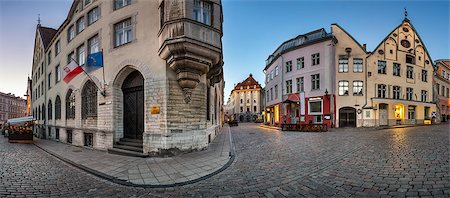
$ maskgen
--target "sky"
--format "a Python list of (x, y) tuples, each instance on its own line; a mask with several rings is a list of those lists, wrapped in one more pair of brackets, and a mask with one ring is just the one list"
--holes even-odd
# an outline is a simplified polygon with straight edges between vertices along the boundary
[[(225, 96), (226, 101), (235, 83), (245, 80), (251, 72), (254, 78), (264, 86), (264, 75), (263, 71), (267, 57), (283, 42), (299, 35), (322, 28), (329, 32), (332, 23), (337, 23), (353, 36), (358, 42), (367, 44), (367, 50), (371, 51), (396, 27), (404, 20), (404, 8), (406, 7), (410, 21), (416, 29), (424, 42), (433, 60), (442, 59), (450, 59), (450, 1), (446, 0), (432, 1), (403, 0), (395, 1), (359, 1), (355, 0), (347, 1), (338, 0), (332, 1), (276, 0), (222, 0), (224, 21), (223, 28), (223, 48), (224, 56)], [(26, 80), (31, 71), (34, 41), (38, 14), (40, 14), (41, 25), (57, 29), (66, 17), (72, 1), (68, 0), (0, 0), (0, 92), (12, 93), (22, 96), (26, 93)]]

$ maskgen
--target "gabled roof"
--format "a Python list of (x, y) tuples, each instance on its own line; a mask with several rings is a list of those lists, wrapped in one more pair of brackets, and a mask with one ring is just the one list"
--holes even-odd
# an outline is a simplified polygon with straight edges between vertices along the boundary
[(336, 25), (338, 27), (357, 44), (363, 51), (367, 53), (363, 46), (350, 34), (343, 28), (339, 25), (337, 23), (334, 23), (330, 25)]
[(247, 78), (243, 81), (239, 83), (236, 85), (235, 86), (234, 90), (241, 90), (241, 85), (242, 87), (242, 89), (247, 89), (247, 85), (248, 86), (253, 89), (256, 84), (256, 88), (261, 88), (261, 86), (253, 77), (251, 73), (248, 78)]
[(44, 42), (44, 37), (43, 40), (45, 51), (47, 51), (47, 45), (51, 44), (52, 43), (56, 34), (60, 34), (64, 27), (68, 25), (76, 11), (78, 3), (82, 2), (79, 0), (73, 0), (71, 7), (68, 13), (66, 18), (63, 23), (59, 26), (57, 30), (56, 30), (52, 28), (44, 27), (42, 28), (50, 29), (54, 32), (51, 37), (48, 37), (48, 42)]
[[(401, 24), (400, 24), (389, 33), (383, 40), (383, 41), (378, 44), (370, 54), (371, 55), (373, 55), (378, 48), (389, 38), (392, 33), (402, 26), (404, 22), (406, 22), (410, 25), (412, 29), (416, 34), (419, 40), (422, 44), (422, 46), (424, 49), (426, 53), (430, 60), (430, 62), (433, 63), (432, 58), (429, 53), (427, 49), (425, 44), (421, 38), (419, 34), (412, 24), (409, 19), (405, 18), (402, 22)], [(433, 66), (434, 67), (435, 67), (434, 63)]]
[(40, 33), (42, 41), (43, 44), (45, 49), (47, 49), (48, 45), (57, 32), (58, 31), (52, 28), (46, 27), (45, 27), (38, 25), (38, 30)]

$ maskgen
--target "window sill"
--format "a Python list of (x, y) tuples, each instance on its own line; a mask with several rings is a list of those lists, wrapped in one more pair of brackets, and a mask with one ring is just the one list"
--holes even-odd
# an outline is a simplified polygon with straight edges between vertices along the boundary
[(135, 42), (136, 42), (136, 39), (132, 40), (129, 42), (121, 44), (116, 46), (115, 44), (113, 48), (113, 49), (117, 49), (121, 47), (126, 46)]

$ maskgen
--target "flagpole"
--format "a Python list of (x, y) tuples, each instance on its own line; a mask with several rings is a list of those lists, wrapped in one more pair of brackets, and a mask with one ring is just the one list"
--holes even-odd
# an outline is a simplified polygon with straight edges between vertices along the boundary
[(105, 80), (105, 74), (104, 70), (105, 64), (104, 60), (103, 47), (101, 50), (102, 59), (103, 67), (102, 66), (103, 74), (103, 92), (105, 92), (106, 81)]
[(71, 56), (71, 60), (75, 62), (83, 71), (95, 85), (96, 86), (99, 91), (100, 89), (101, 95), (105, 97), (106, 96), (104, 92), (105, 91), (102, 91), (91, 77), (76, 60), (72, 57)]

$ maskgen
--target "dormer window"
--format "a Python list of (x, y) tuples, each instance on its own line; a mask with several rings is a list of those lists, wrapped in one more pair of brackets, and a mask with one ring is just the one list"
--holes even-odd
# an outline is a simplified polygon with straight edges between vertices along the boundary
[(205, 1), (199, 0), (194, 0), (194, 5), (193, 14), (194, 20), (203, 23), (207, 25), (211, 25), (211, 23), (212, 5), (209, 3)]

